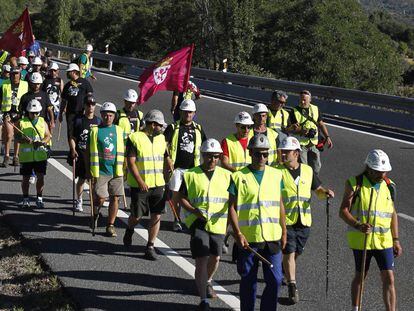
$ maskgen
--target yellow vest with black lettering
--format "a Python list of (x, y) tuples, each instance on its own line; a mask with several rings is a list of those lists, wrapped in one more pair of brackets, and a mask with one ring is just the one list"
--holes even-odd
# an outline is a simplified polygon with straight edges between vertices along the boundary
[[(164, 135), (160, 134), (153, 137), (152, 143), (146, 132), (135, 132), (130, 135), (129, 138), (137, 152), (136, 160), (135, 164), (141, 177), (149, 188), (159, 187), (165, 185), (165, 181), (163, 173), (164, 163), (164, 157), (166, 150), (166, 143)], [(138, 188), (138, 183), (132, 173), (128, 172), (127, 178), (128, 184), (132, 187)]]
[(260, 186), (255, 177), (248, 167), (245, 167), (231, 175), (237, 189), (237, 206), (238, 222), (240, 230), (246, 238), (249, 243), (255, 243), (267, 241), (276, 241), (280, 240), (282, 233), (282, 229), (280, 225), (280, 186), (282, 178), (282, 173), (277, 169), (266, 165)]
[(81, 57), (79, 57), (79, 64), (78, 64), (80, 68), (80, 65), (84, 66), (82, 68), (81, 74), (80, 72), (82, 78), (86, 78), (87, 73), (90, 69), (90, 61), (88, 56), (87, 53), (85, 53), (81, 54), (86, 56), (86, 63), (84, 64), (80, 62)]
[[(132, 130), (130, 120), (124, 110), (124, 109), (117, 111), (118, 115), (118, 123), (117, 125), (121, 127), (124, 131), (125, 139), (130, 135)], [(139, 131), (140, 127), (140, 121), (142, 120), (143, 114), (141, 111), (137, 110), (138, 114), (138, 118), (135, 125), (135, 131)]]
[[(40, 148), (35, 149), (33, 144), (24, 142), (20, 144), (19, 157), (21, 163), (36, 162), (47, 161), (47, 149), (43, 146), (38, 147)], [(30, 138), (34, 141), (41, 141), (45, 136), (46, 127), (47, 125), (43, 117), (39, 117), (36, 124), (36, 130), (34, 127), (32, 121), (28, 117), (24, 117), (24, 118), (20, 120), (20, 128), (24, 134)]]
[[(315, 145), (319, 144), (318, 143), (318, 126), (313, 122), (309, 120), (298, 111), (296, 107), (293, 109), (295, 117), (297, 121), (302, 127), (302, 128), (306, 130), (313, 129), (317, 132), (314, 138), (309, 138), (304, 136), (298, 135), (294, 135), (299, 141), (301, 146), (306, 146), (310, 144)], [(309, 109), (309, 118), (313, 119), (316, 123), (319, 117), (319, 111), (318, 107), (312, 104), (310, 104)]]
[[(269, 154), (267, 164), (273, 167), (277, 167), (278, 165), (278, 157), (276, 140), (278, 136), (278, 133), (274, 130), (268, 127), (267, 126), (266, 136), (268, 137), (269, 141), (270, 147), (268, 151)], [(254, 136), (254, 131), (252, 128), (249, 132), (249, 139)]]
[[(228, 159), (229, 164), (237, 170), (240, 170), (252, 162), (251, 158), (249, 154), (249, 151), (246, 147), (245, 151), (242, 146), (234, 134), (231, 134), (226, 137), (226, 141), (228, 149), (229, 154)], [(249, 131), (249, 139), (253, 136)]]
[(311, 167), (305, 164), (300, 164), (300, 174), (297, 186), (288, 168), (283, 165), (279, 166), (283, 176), (283, 183), (284, 187), (282, 190), (282, 197), (285, 209), (286, 219), (286, 225), (293, 225), (297, 223), (300, 214), (301, 223), (305, 226), (310, 227), (312, 223), (311, 210), (311, 188), (313, 176), (313, 171)]
[(267, 122), (267, 126), (273, 129), (274, 130), (280, 130), (287, 127), (289, 116), (289, 112), (284, 109), (277, 110), (275, 114), (269, 109), (268, 113)]
[[(394, 209), (394, 205), (391, 194), (387, 184), (384, 180), (381, 183), (378, 191), (374, 188), (368, 178), (364, 175), (361, 187), (354, 203), (351, 208), (350, 212), (354, 216), (356, 220), (362, 223), (368, 223), (373, 226), (372, 233), (367, 235), (367, 250), (379, 250), (393, 247), (393, 242), (391, 228), (391, 222)], [(362, 250), (364, 249), (364, 242), (365, 234), (349, 225), (347, 234), (348, 244), (351, 249)], [(356, 177), (351, 177), (348, 181), (355, 193), (356, 187)], [(368, 215), (368, 211), (370, 204), (371, 206), (370, 216)]]
[[(89, 137), (90, 162), (90, 170), (92, 177), (97, 178), (99, 177), (99, 161), (100, 155), (98, 151), (98, 132), (100, 127), (93, 126), (95, 127), (91, 127)], [(117, 140), (116, 149), (116, 153), (115, 166), (114, 177), (124, 176), (123, 175), (124, 151), (124, 147), (123, 130), (118, 126), (114, 125), (116, 129), (116, 142)]]
[[(172, 140), (170, 145), (169, 146), (169, 153), (173, 163), (175, 163), (177, 155), (178, 143), (178, 138), (180, 125), (180, 121), (178, 121), (172, 124), (173, 130)], [(201, 125), (197, 124), (196, 122), (192, 122), (194, 126), (195, 130), (195, 135), (196, 135), (195, 139), (194, 154), (194, 166), (196, 166), (200, 165), (200, 150), (202, 142), (201, 133)]]
[(20, 80), (19, 85), (17, 92), (16, 97), (13, 101), (12, 97), (12, 93), (11, 82), (12, 81), (8, 80), (2, 84), (2, 94), (3, 92), (1, 107), (1, 111), (3, 112), (7, 112), (11, 110), (13, 104), (14, 107), (15, 105), (15, 110), (18, 111), (18, 109), (20, 102), (21, 97), (28, 92), (28, 83), (25, 81)]
[[(184, 173), (184, 178), (187, 189), (188, 197), (189, 201), (193, 207), (198, 208), (207, 220), (205, 227), (205, 231), (217, 234), (225, 234), (227, 226), (228, 202), (229, 194), (227, 190), (230, 183), (231, 175), (229, 171), (217, 166), (216, 167), (210, 181), (199, 165), (198, 166), (189, 170)], [(197, 218), (195, 214), (185, 211), (185, 224), (189, 229)]]

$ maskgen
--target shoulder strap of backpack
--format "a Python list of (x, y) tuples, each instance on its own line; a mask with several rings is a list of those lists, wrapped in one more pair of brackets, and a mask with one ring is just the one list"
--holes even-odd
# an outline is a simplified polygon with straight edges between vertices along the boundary
[(384, 182), (385, 181), (390, 192), (391, 198), (394, 203), (395, 201), (395, 195), (396, 191), (394, 190), (396, 190), (394, 184), (392, 184), (389, 178), (385, 176), (384, 178)]
[(352, 205), (353, 205), (358, 197), (359, 197), (361, 188), (363, 183), (363, 174), (359, 174), (361, 175), (356, 176), (356, 186), (352, 199)]

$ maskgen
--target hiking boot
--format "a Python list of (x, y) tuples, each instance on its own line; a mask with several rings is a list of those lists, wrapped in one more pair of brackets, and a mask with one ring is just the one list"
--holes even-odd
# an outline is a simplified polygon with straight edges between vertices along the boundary
[(29, 198), (23, 198), (23, 200), (20, 204), (22, 208), (30, 208), (30, 202)]
[(217, 295), (211, 284), (212, 283), (207, 283), (206, 292), (207, 298), (217, 298)]
[(9, 156), (4, 156), (3, 162), (1, 164), (0, 162), (0, 167), (2, 167), (7, 168), (9, 164), (10, 158)]
[(19, 166), (20, 165), (19, 160), (19, 158), (17, 157), (13, 157), (13, 160), (12, 165), (15, 166)]
[(133, 229), (127, 228), (125, 231), (123, 239), (123, 242), (124, 246), (128, 247), (132, 245), (132, 238), (134, 231)]
[(210, 310), (210, 306), (208, 302), (204, 301), (202, 301), (199, 305), (197, 310), (200, 311), (208, 311)]
[(106, 233), (108, 237), (117, 237), (117, 233), (116, 233), (114, 225), (107, 225), (106, 229)]
[(175, 220), (173, 224), (173, 231), (177, 232), (181, 232), (183, 230), (181, 225), (179, 221)]
[(79, 212), (83, 212), (83, 201), (82, 199), (78, 199), (77, 201), (76, 199), (76, 204), (75, 211)]
[(37, 198), (36, 202), (36, 206), (37, 208), (42, 209), (44, 208), (44, 203), (42, 199), (41, 198)]
[(289, 283), (288, 285), (288, 289), (289, 299), (291, 303), (291, 304), (295, 304), (299, 302), (299, 294), (295, 283)]
[(144, 258), (148, 260), (152, 260), (153, 261), (157, 260), (157, 257), (154, 247), (148, 247), (145, 252)]

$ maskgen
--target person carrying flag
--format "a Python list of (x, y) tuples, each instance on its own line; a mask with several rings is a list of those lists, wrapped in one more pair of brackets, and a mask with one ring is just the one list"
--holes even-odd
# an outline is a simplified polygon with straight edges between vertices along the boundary
[(173, 116), (174, 121), (178, 121), (180, 118), (179, 102), (181, 104), (183, 100), (188, 99), (194, 100), (198, 100), (201, 98), (201, 94), (199, 88), (192, 81), (188, 81), (188, 83), (187, 88), (185, 92), (182, 92), (174, 91), (171, 103), (171, 112)]

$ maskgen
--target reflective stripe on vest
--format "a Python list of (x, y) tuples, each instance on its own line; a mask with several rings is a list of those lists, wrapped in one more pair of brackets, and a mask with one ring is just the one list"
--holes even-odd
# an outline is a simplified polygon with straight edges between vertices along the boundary
[[(165, 182), (163, 173), (164, 163), (164, 157), (166, 150), (166, 144), (164, 135), (161, 134), (153, 137), (153, 141), (152, 142), (145, 132), (135, 132), (130, 134), (129, 138), (137, 152), (136, 160), (135, 164), (141, 177), (149, 188), (164, 186)], [(128, 183), (131, 187), (138, 188), (138, 183), (133, 174), (128, 171), (127, 179)]]
[[(35, 149), (33, 144), (29, 144), (25, 142), (20, 144), (19, 159), (21, 163), (38, 162), (47, 160), (47, 150), (42, 146), (36, 149)], [(30, 138), (34, 141), (41, 141), (45, 137), (45, 133), (47, 124), (42, 117), (39, 117), (36, 124), (36, 131), (31, 121), (28, 117), (24, 117), (20, 122), (20, 128), (24, 134)], [(39, 133), (38, 135), (37, 130)]]
[[(281, 130), (282, 128), (282, 118), (283, 120), (283, 128), (286, 128), (288, 123), (289, 113), (285, 110), (283, 109), (276, 111), (275, 115), (269, 108), (267, 120), (267, 125), (268, 127), (273, 129), (274, 130)], [(283, 114), (283, 119), (282, 117)]]
[[(118, 119), (118, 123), (117, 125), (121, 127), (124, 131), (125, 139), (131, 134), (132, 129), (130, 120), (127, 116), (124, 109), (117, 111), (118, 115), (119, 115)], [(135, 128), (135, 132), (140, 130), (140, 121), (142, 120), (143, 114), (141, 111), (137, 111), (138, 113), (138, 117), (136, 121)]]
[[(251, 163), (251, 158), (249, 154), (249, 152), (247, 148), (244, 150), (242, 146), (234, 134), (231, 134), (226, 137), (226, 141), (229, 155), (228, 158), (229, 165), (233, 167), (237, 170), (239, 170), (247, 165)], [(249, 135), (249, 140), (250, 138), (250, 133)]]
[(18, 111), (18, 109), (20, 102), (21, 97), (28, 92), (28, 83), (25, 81), (21, 81), (20, 79), (18, 90), (15, 98), (13, 98), (12, 90), (11, 86), (11, 82), (12, 81), (8, 80), (2, 84), (2, 90), (3, 94), (2, 98), (1, 111), (3, 112), (7, 112), (11, 110), (12, 105), (15, 106), (15, 110)]
[(274, 168), (266, 165), (260, 187), (250, 168), (246, 167), (232, 174), (232, 178), (235, 184), (237, 191), (237, 211), (240, 230), (246, 238), (248, 242), (252, 242), (275, 241), (280, 240), (282, 232), (279, 222), (280, 210), (280, 187), (282, 176), (280, 170)]
[[(178, 122), (172, 124), (173, 130), (172, 140), (170, 145), (169, 148), (169, 153), (173, 163), (175, 163), (177, 154), (178, 144), (178, 138), (180, 125), (180, 121), (176, 121)], [(201, 132), (201, 127), (198, 123), (192, 122), (195, 129), (195, 133), (196, 137), (195, 136), (194, 157), (194, 166), (199, 166), (200, 164), (200, 148), (202, 143)]]
[[(314, 138), (311, 139), (307, 137), (298, 135), (296, 134), (292, 136), (295, 136), (299, 141), (301, 146), (306, 146), (310, 144), (317, 145), (318, 143), (318, 128), (317, 126), (314, 122), (310, 121), (297, 110), (297, 108), (294, 108), (293, 111), (298, 124), (302, 124), (302, 128), (307, 130), (312, 129), (316, 130), (316, 134)], [(319, 112), (318, 107), (312, 104), (310, 104), (309, 109), (309, 117), (317, 122), (317, 121), (319, 117)]]
[[(351, 249), (356, 249), (360, 250), (364, 249), (364, 238), (367, 237), (367, 249), (370, 250), (391, 248), (393, 245), (392, 234), (390, 229), (392, 218), (394, 211), (394, 203), (393, 203), (390, 191), (386, 182), (382, 181), (378, 191), (375, 189), (365, 175), (364, 175), (359, 193), (356, 198), (350, 210), (351, 214), (361, 223), (370, 223), (373, 227), (373, 232), (366, 235), (349, 225), (347, 234), (348, 244)], [(356, 177), (352, 177), (348, 181), (354, 191), (356, 190)], [(370, 214), (368, 216), (368, 211), (370, 204), (371, 206)]]
[[(217, 234), (225, 234), (227, 226), (228, 206), (228, 202), (229, 194), (227, 190), (230, 183), (231, 173), (223, 168), (216, 166), (210, 181), (199, 165), (197, 167), (187, 170), (184, 174), (184, 178), (187, 189), (188, 198), (193, 207), (197, 208), (206, 218), (207, 222), (205, 226), (205, 231)], [(185, 222), (187, 227), (190, 228), (193, 223), (197, 218), (195, 214), (185, 211)]]

